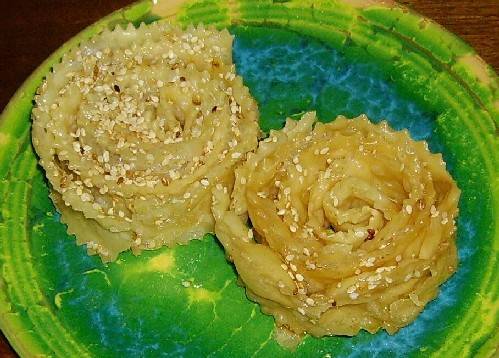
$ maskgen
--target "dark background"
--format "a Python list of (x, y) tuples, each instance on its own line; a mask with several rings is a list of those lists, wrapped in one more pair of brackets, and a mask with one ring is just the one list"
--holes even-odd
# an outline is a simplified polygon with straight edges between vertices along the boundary
[[(38, 65), (62, 44), (85, 27), (111, 12), (133, 2), (132, 0), (22, 0), (14, 1), (0, 0), (0, 12), (2, 19), (0, 26), (0, 111), (4, 108), (15, 91)], [(400, 0), (399, 2), (408, 6), (441, 24), (452, 32), (460, 36), (475, 48), (478, 53), (498, 72), (499, 68), (499, 0)], [(0, 358), (9, 358), (17, 356), (0, 332)]]

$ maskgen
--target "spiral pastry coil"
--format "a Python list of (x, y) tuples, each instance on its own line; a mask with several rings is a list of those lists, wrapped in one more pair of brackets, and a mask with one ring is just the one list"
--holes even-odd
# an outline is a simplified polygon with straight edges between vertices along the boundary
[(259, 133), (257, 107), (240, 77), (236, 76), (231, 55), (232, 37), (228, 32), (201, 27), (182, 30), (169, 24), (161, 23), (106, 31), (67, 54), (53, 69), (39, 89), (33, 114), (33, 143), (52, 188), (51, 196), (62, 215), (70, 233), (75, 234), (79, 243), (86, 243), (89, 253), (98, 253), (104, 261), (114, 260), (119, 252), (132, 248), (134, 252), (187, 241), (213, 231), (214, 220), (211, 211), (211, 189), (218, 184), (231, 185), (234, 165), (245, 157), (246, 153), (256, 148)]
[(361, 328), (372, 333), (382, 329), (392, 333), (413, 321), (426, 304), (437, 295), (439, 285), (451, 276), (456, 267), (455, 220), (460, 192), (447, 170), (440, 154), (431, 154), (425, 142), (412, 141), (406, 131), (395, 132), (384, 122), (374, 125), (364, 116), (353, 119), (340, 117), (328, 124), (316, 122), (315, 113), (306, 113), (299, 122), (288, 119), (283, 130), (272, 132), (237, 170), (233, 193), (220, 187), (214, 191), (215, 230), (229, 257), (234, 263), (249, 297), (260, 304), (263, 311), (274, 316), (281, 342), (291, 346), (305, 333), (318, 337), (329, 335), (356, 335)]

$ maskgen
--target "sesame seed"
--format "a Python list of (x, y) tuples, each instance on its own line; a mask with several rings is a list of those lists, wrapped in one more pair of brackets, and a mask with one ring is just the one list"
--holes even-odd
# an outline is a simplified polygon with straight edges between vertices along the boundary
[(291, 224), (289, 228), (291, 232), (295, 233), (297, 230), (296, 226), (292, 225)]
[(184, 192), (183, 198), (186, 199), (190, 198), (191, 197), (191, 193), (187, 192), (185, 194)]
[(92, 196), (91, 195), (87, 193), (83, 193), (80, 198), (84, 202), (88, 202), (92, 200)]
[(397, 255), (395, 259), (397, 261), (395, 262), (400, 262), (402, 260), (402, 256), (401, 255)]
[(365, 265), (366, 267), (370, 267), (374, 266), (374, 263), (376, 259), (375, 257), (369, 257), (366, 262)]
[(357, 289), (356, 286), (351, 286), (347, 288), (347, 293), (349, 293), (349, 294), (354, 292)]
[(349, 296), (352, 300), (356, 300), (359, 296), (359, 294), (355, 292), (353, 292), (349, 294)]
[(252, 229), (249, 229), (247, 235), (249, 239), (253, 239), (254, 236), (253, 231)]
[(288, 270), (288, 266), (284, 264), (281, 264), (281, 267), (282, 269), (287, 271)]
[(304, 277), (300, 274), (296, 274), (296, 279), (297, 281), (302, 282), (304, 279)]
[(109, 163), (109, 152), (106, 150), (105, 150), (102, 155), (102, 157), (103, 161), (107, 163), (108, 161)]
[(298, 306), (297, 310), (300, 314), (305, 315), (305, 312), (303, 308), (299, 307)]
[(174, 169), (170, 169), (168, 173), (172, 180), (175, 180), (180, 178), (180, 174), (175, 170)]
[(355, 232), (355, 236), (359, 238), (363, 237), (364, 235), (365, 237), (365, 233), (361, 230), (356, 230)]
[(407, 205), (406, 208), (405, 207), (407, 213), (410, 214), (412, 213), (412, 209), (413, 210), (411, 205)]
[(200, 180), (201, 185), (203, 185), (205, 187), (209, 186), (209, 180), (205, 178)]
[(321, 149), (320, 152), (321, 155), (327, 154), (329, 152), (329, 148), (327, 147), (325, 147)]
[(231, 157), (234, 159), (240, 158), (242, 154), (238, 152), (234, 152), (236, 153), (232, 153)]
[(311, 306), (315, 304), (315, 302), (312, 298), (308, 297), (307, 297), (305, 301), (307, 304)]
[(280, 209), (277, 213), (277, 215), (281, 216), (285, 215), (286, 210), (284, 209)]
[(308, 248), (303, 248), (303, 252), (306, 256), (310, 256), (310, 252)]
[(315, 263), (309, 262), (307, 259), (306, 263), (306, 267), (310, 270), (315, 270), (316, 268), (316, 267)]
[(295, 256), (291, 254), (288, 255), (284, 258), (288, 261), (292, 261), (293, 260)]

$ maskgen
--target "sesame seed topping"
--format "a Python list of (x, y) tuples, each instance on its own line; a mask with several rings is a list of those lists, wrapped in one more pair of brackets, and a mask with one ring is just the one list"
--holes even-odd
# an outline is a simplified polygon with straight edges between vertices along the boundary
[(347, 288), (347, 293), (349, 294), (355, 292), (357, 288), (355, 287), (357, 286), (351, 286)]
[(356, 300), (359, 296), (359, 294), (355, 292), (353, 292), (349, 294), (349, 296), (352, 300)]

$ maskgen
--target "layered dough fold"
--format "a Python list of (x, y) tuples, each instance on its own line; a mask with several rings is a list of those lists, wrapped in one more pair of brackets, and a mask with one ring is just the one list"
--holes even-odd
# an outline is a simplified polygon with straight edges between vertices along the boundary
[(460, 191), (446, 169), (441, 154), (430, 154), (426, 143), (412, 141), (406, 131), (395, 132), (385, 122), (375, 125), (364, 116), (353, 119), (340, 117), (328, 124), (318, 123), (312, 111), (298, 121), (288, 119), (284, 130), (272, 132), (236, 171), (234, 189), (215, 188), (213, 209), (216, 220), (215, 232), (233, 262), (250, 298), (260, 304), (264, 312), (274, 316), (281, 342), (291, 346), (306, 333), (318, 337), (330, 335), (355, 335), (362, 329), (373, 333), (382, 328), (392, 334), (414, 320), (428, 302), (437, 296), (439, 285), (452, 275), (457, 265), (455, 238), (455, 220)]
[(213, 231), (214, 220), (211, 211), (211, 189), (218, 184), (232, 186), (234, 165), (244, 159), (247, 152), (256, 148), (259, 134), (257, 106), (232, 65), (232, 37), (228, 32), (201, 27), (184, 30), (168, 24), (162, 23), (104, 32), (65, 55), (60, 63), (55, 66), (38, 91), (33, 116), (33, 143), (52, 188), (52, 197), (71, 233), (76, 235), (79, 243), (86, 243), (89, 253), (98, 253), (104, 261), (113, 261), (119, 252), (132, 248), (134, 252), (187, 241)]

